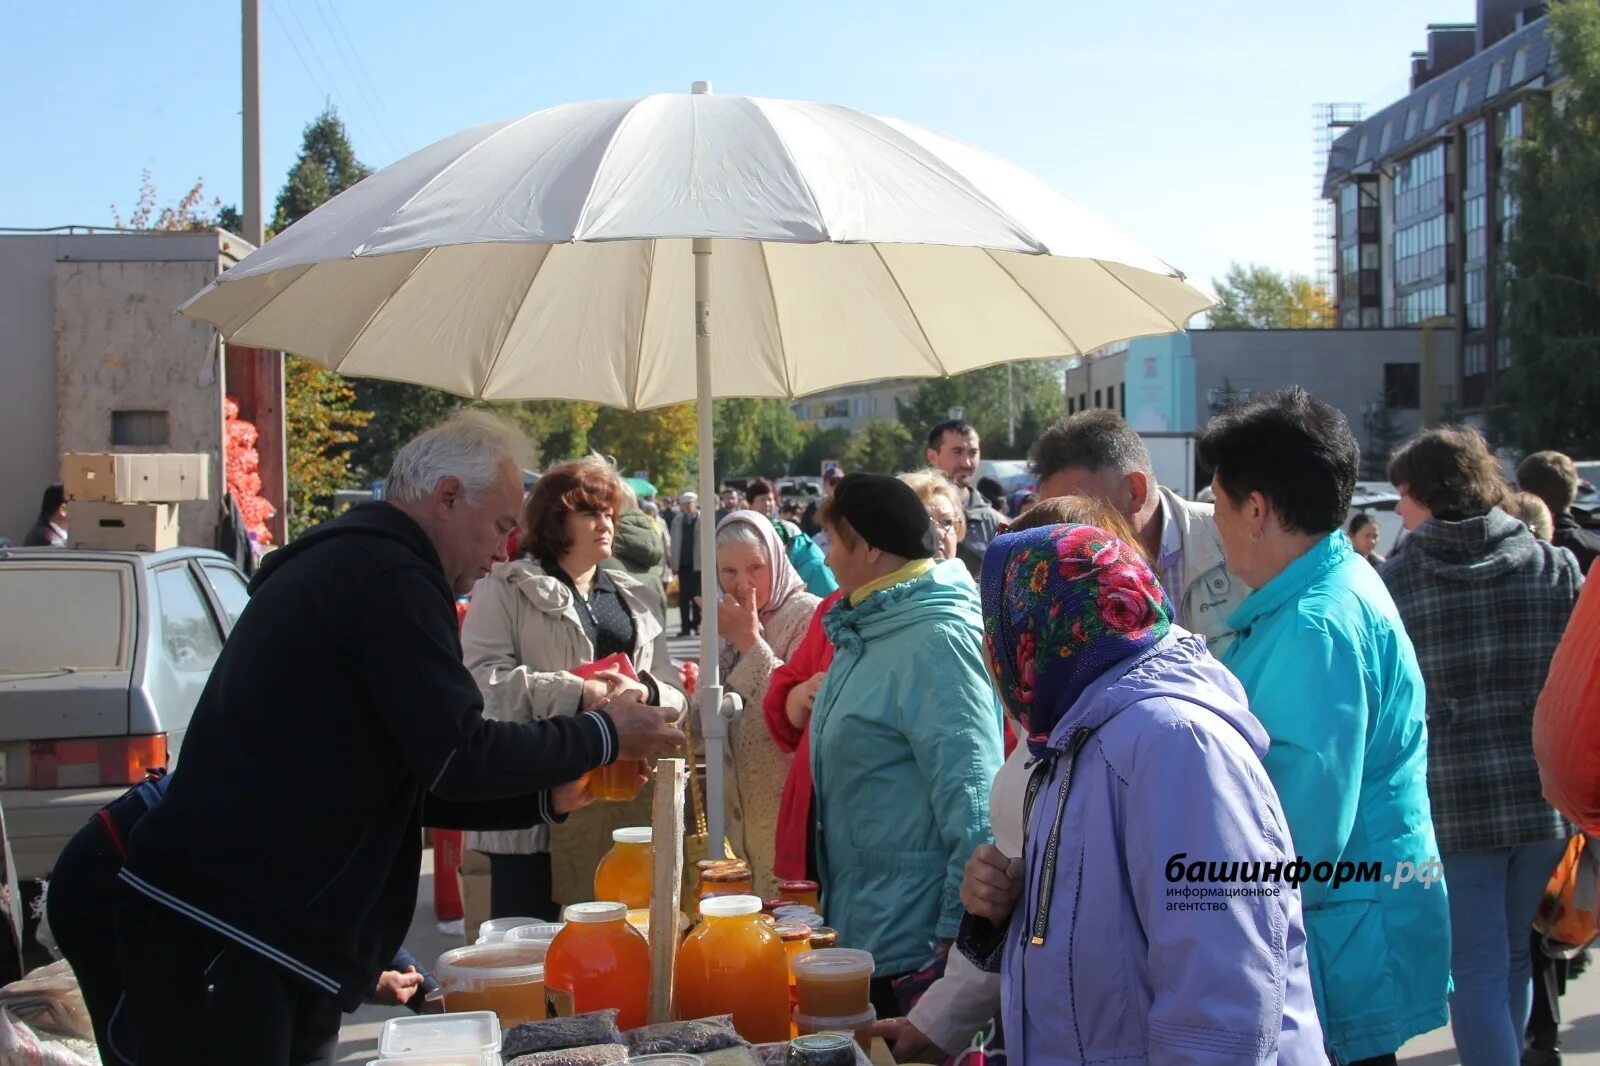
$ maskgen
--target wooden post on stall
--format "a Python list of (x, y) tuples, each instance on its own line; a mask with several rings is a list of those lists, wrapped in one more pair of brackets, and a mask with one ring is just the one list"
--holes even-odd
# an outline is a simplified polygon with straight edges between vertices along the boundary
[(678, 932), (681, 909), (684, 833), (683, 815), (687, 777), (685, 759), (661, 759), (656, 764), (652, 825), (654, 862), (650, 925), (652, 972), (649, 1018), (651, 1025), (671, 1021), (673, 981), (679, 939)]

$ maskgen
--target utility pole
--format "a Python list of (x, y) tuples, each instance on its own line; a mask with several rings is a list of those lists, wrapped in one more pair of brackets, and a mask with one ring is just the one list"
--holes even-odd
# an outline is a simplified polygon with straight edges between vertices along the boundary
[(262, 187), (259, 57), (259, 0), (242, 0), (242, 51), (243, 229), (242, 237), (257, 248), (264, 244), (264, 229)]
[(1013, 369), (1013, 364), (1007, 363), (1006, 367), (1007, 381), (1007, 404), (1008, 446), (1015, 448), (1015, 417)]

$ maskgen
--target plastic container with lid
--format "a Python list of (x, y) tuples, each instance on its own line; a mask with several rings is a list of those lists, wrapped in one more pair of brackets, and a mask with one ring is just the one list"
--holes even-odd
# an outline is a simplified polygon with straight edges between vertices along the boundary
[(564, 912), (565, 926), (550, 944), (546, 961), (546, 990), (556, 1014), (563, 1017), (612, 1008), (619, 1010), (617, 1024), (623, 1031), (646, 1025), (651, 971), (650, 952), (647, 940), (627, 921), (628, 905), (617, 900), (569, 905)]
[(554, 923), (537, 922), (519, 926), (505, 933), (505, 940), (513, 942), (531, 942), (549, 944), (564, 926), (559, 922)]
[(798, 1036), (791, 1042), (786, 1053), (785, 1066), (855, 1066), (858, 1060), (855, 1042), (851, 1036), (840, 1033), (818, 1033)]
[(763, 902), (763, 910), (768, 913), (773, 913), (779, 908), (799, 905), (796, 901), (782, 897), (770, 899)]
[(493, 1012), (506, 1027), (546, 1019), (545, 964), (549, 945), (541, 942), (506, 940), (455, 949), (442, 954), (435, 967), (434, 975), (441, 985), (446, 1011), (452, 1014), (467, 1012)]
[(449, 1061), (452, 1055), (471, 1062), (471, 1056), (498, 1056), (501, 1045), (501, 1026), (497, 1017), (491, 1010), (467, 1013), (411, 1016), (388, 1019), (379, 1038), (380, 1060), (414, 1061), (431, 1058)]
[(872, 1027), (877, 1018), (875, 1009), (869, 1005), (866, 1011), (852, 1016), (836, 1017), (816, 1017), (797, 1010), (795, 1017), (795, 1024), (801, 1036), (824, 1033), (841, 1033), (851, 1035), (864, 1052), (871, 1053)]
[(752, 894), (712, 898), (701, 903), (702, 920), (680, 947), (675, 968), (674, 1018), (685, 1021), (731, 1013), (735, 1030), (747, 1041), (757, 1044), (788, 1040), (790, 1032), (787, 956), (782, 939), (761, 921), (761, 900)]
[(813, 927), (820, 927), (824, 925), (824, 920), (820, 914), (812, 908), (801, 905), (793, 905), (786, 907), (781, 907), (772, 912), (774, 917), (780, 922), (796, 922), (806, 924)]
[(491, 919), (480, 924), (476, 943), (483, 944), (504, 940), (510, 931), (521, 926), (540, 923), (541, 919), (534, 917), (502, 917)]
[(625, 1059), (626, 1063), (652, 1064), (650, 1066), (704, 1066), (704, 1059), (698, 1056), (678, 1053), (665, 1053), (653, 1055), (636, 1056)]
[(778, 883), (778, 890), (781, 895), (786, 898), (820, 911), (820, 886), (817, 882), (808, 880), (791, 880)]
[(622, 901), (632, 909), (648, 908), (652, 893), (654, 858), (651, 827), (630, 827), (613, 830), (613, 846), (601, 860), (594, 875), (594, 892), (597, 899)]
[(796, 958), (793, 963), (796, 979), (797, 1013), (820, 1019), (851, 1018), (859, 1015), (871, 1008), (870, 984), (875, 964), (870, 952), (852, 949), (831, 948), (813, 950)]
[(502, 1056), (497, 1053), (482, 1055), (473, 1053), (461, 1052), (411, 1057), (370, 1060), (366, 1066), (394, 1066), (398, 1063), (404, 1066), (503, 1066)]

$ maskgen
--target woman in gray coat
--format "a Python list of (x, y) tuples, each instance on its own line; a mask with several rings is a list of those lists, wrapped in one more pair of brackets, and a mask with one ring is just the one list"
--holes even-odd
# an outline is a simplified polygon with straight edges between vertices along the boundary
[[(520, 557), (499, 565), (477, 584), (462, 633), (465, 660), (484, 695), (486, 716), (505, 721), (531, 721), (558, 714), (575, 714), (623, 695), (684, 713), (688, 701), (677, 685), (654, 593), (626, 572), (600, 566), (613, 552), (615, 511), (623, 499), (623, 486), (613, 467), (601, 459), (591, 458), (557, 466), (542, 477), (524, 506)], [(492, 917), (521, 916), (555, 920), (562, 904), (591, 899), (594, 868), (610, 846), (613, 828), (650, 823), (650, 788), (630, 802), (596, 804), (573, 813), (563, 825), (467, 835), (466, 846), (490, 855)], [(572, 670), (619, 652), (627, 653), (640, 679), (636, 682), (612, 670), (585, 681)]]

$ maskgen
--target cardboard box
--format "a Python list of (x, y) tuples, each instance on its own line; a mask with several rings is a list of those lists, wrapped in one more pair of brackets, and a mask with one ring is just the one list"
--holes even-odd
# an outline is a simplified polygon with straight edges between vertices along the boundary
[(178, 506), (172, 503), (148, 503), (126, 504), (90, 502), (72, 502), (68, 506), (69, 547), (82, 549), (128, 551), (159, 551), (177, 547), (179, 543)]
[(63, 483), (68, 500), (110, 503), (169, 503), (210, 499), (209, 455), (201, 453), (86, 453), (68, 452), (63, 461)]
[(490, 863), (487, 855), (471, 850), (464, 850), (458, 872), (464, 918), (463, 936), (466, 944), (476, 943), (479, 926), (491, 918), (490, 880)]

